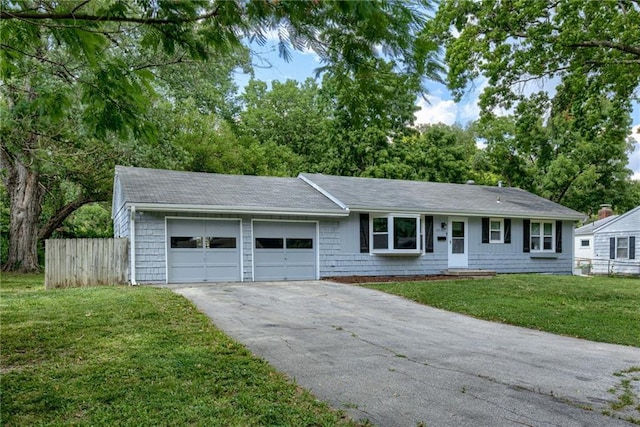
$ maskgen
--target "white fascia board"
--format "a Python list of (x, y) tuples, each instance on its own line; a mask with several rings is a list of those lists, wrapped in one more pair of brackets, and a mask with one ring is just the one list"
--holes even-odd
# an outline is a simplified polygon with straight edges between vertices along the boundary
[(195, 213), (228, 214), (243, 214), (254, 215), (261, 214), (291, 216), (337, 217), (345, 217), (349, 215), (349, 211), (307, 210), (286, 210), (278, 208), (266, 208), (244, 207), (225, 206), (225, 207), (205, 205), (157, 204), (153, 203), (135, 203), (129, 202), (127, 206), (135, 206), (137, 211)]
[(321, 187), (303, 174), (299, 174), (298, 177), (300, 179), (322, 194), (330, 200), (336, 204), (342, 209), (348, 212), (349, 211), (349, 207), (337, 198)]
[(506, 218), (529, 219), (567, 220), (577, 221), (583, 219), (583, 216), (573, 215), (555, 215), (535, 213), (527, 214), (514, 214), (502, 212), (472, 212), (450, 211), (442, 211), (431, 209), (404, 209), (395, 207), (393, 208), (378, 208), (356, 207), (351, 207), (351, 212), (374, 213), (401, 213), (412, 214), (450, 216), (471, 217), (487, 217)]

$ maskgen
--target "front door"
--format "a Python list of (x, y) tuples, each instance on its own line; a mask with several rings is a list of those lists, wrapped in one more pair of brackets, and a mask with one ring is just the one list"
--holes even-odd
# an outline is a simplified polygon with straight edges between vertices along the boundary
[(453, 217), (449, 218), (448, 231), (448, 268), (466, 268), (468, 265), (468, 225), (467, 218)]

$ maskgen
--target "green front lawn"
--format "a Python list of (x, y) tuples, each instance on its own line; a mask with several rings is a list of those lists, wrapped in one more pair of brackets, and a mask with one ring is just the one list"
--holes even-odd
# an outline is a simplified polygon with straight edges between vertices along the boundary
[(0, 369), (2, 374), (0, 416), (3, 426), (48, 425), (119, 425), (142, 426), (175, 425), (235, 426), (268, 425), (299, 426), (314, 425), (354, 425), (275, 371), (265, 362), (253, 356), (244, 348), (224, 335), (188, 301), (168, 290), (146, 287), (103, 287), (44, 291), (42, 276), (3, 275), (0, 289), (1, 339)]
[(487, 279), (389, 283), (364, 285), (367, 287), (406, 297), (420, 303), (485, 319), (596, 341), (628, 345), (640, 347), (640, 280), (631, 278), (559, 276), (548, 275), (500, 275)]

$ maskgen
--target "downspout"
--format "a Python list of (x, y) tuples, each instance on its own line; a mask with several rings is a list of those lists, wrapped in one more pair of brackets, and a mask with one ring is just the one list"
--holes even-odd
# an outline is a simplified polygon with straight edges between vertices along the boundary
[(130, 275), (130, 284), (134, 286), (137, 285), (135, 273), (136, 269), (135, 252), (135, 223), (136, 207), (132, 205), (130, 215)]

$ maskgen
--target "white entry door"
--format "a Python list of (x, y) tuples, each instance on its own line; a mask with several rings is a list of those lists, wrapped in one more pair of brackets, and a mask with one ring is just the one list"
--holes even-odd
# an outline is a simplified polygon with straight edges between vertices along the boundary
[(448, 268), (466, 268), (468, 265), (468, 223), (467, 218), (459, 217), (450, 217), (448, 227)]

